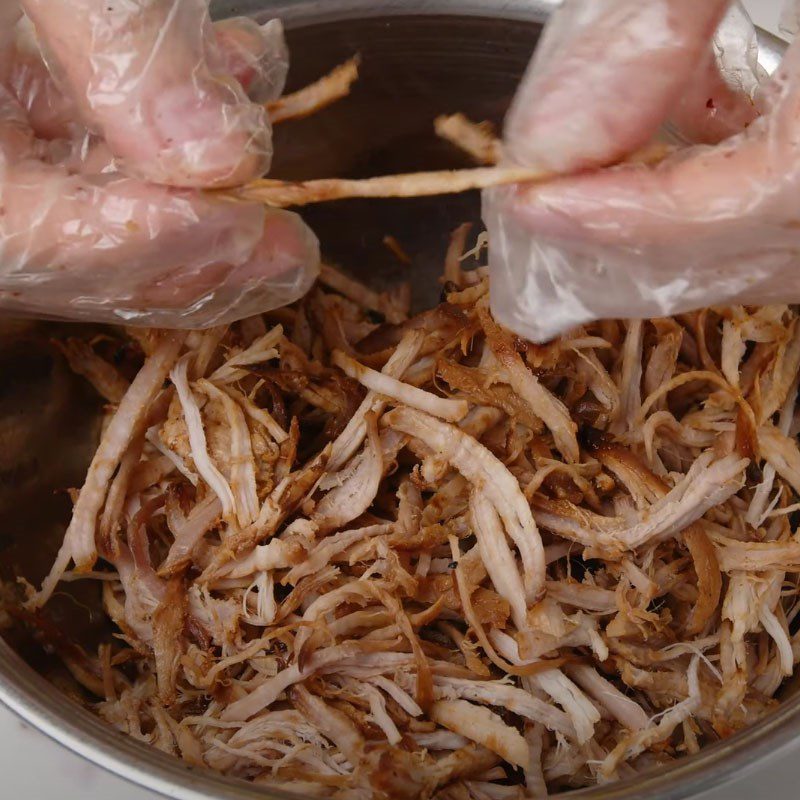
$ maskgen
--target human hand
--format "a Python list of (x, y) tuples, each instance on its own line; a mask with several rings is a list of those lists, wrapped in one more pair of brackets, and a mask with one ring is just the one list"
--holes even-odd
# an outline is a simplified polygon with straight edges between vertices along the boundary
[(239, 319), (289, 302), (301, 295), (315, 278), (319, 260), (318, 241), (294, 213), (221, 203), (198, 189), (238, 185), (268, 170), (271, 158), (271, 130), (263, 103), (281, 94), (289, 61), (278, 22), (261, 28), (247, 19), (210, 23), (205, 0), (153, 0), (147, 3), (89, 0), (22, 0), (47, 63), (46, 67), (31, 29), (12, 2), (0, 6), (0, 310), (15, 314), (170, 327), (203, 327)]
[[(742, 35), (742, 13), (734, 7), (716, 41), (717, 49), (738, 40), (730, 74), (722, 76), (711, 56), (710, 40), (728, 6), (727, 0), (712, 0), (699, 4), (686, 0), (575, 0), (557, 12), (515, 102), (506, 127), (506, 153), (517, 162), (567, 176), (539, 186), (492, 190), (485, 198), (485, 217), (490, 232), (494, 312), (503, 323), (540, 342), (579, 324), (606, 317), (658, 317), (716, 304), (791, 302), (800, 297), (800, 48), (793, 44), (774, 78), (759, 90), (753, 73), (755, 40)], [(623, 165), (605, 169), (651, 141), (663, 123), (671, 119), (688, 136), (705, 144), (680, 151), (657, 166)]]

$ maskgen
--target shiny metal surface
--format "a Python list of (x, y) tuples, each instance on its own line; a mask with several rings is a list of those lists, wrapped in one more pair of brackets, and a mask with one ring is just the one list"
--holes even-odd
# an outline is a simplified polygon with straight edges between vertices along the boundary
[[(360, 176), (400, 170), (462, 165), (461, 155), (432, 136), (432, 119), (444, 111), (463, 111), (475, 118), (500, 122), (544, 20), (557, 3), (540, 0), (247, 0), (214, 4), (218, 16), (245, 13), (286, 19), (293, 53), (292, 87), (308, 83), (354, 52), (363, 53), (362, 79), (351, 97), (316, 118), (287, 125), (278, 131), (276, 174), (287, 177), (335, 175)], [(97, 406), (80, 382), (71, 377), (48, 342), (49, 328), (29, 324), (0, 326), (0, 580), (20, 574), (37, 581), (50, 563), (62, 535), (70, 506), (62, 489), (80, 484), (96, 436)], [(23, 641), (9, 637), (10, 644), (0, 640), (0, 700), (48, 735), (93, 762), (154, 791), (183, 800), (286, 797), (187, 766), (114, 731), (68, 699), (43, 674), (52, 675), (52, 665), (35, 660), (36, 671), (21, 656), (32, 656)], [(369, 203), (354, 201), (309, 210), (308, 218), (320, 234), (328, 255), (376, 285), (410, 275), (418, 306), (434, 301), (439, 292), (436, 282), (449, 230), (461, 221), (478, 218), (477, 196), (460, 198)], [(633, 781), (574, 793), (580, 798), (684, 798), (727, 783), (784, 752), (800, 733), (800, 697), (794, 697), (758, 725), (691, 758)], [(92, 610), (92, 589), (69, 590), (73, 599), (59, 595), (51, 611), (59, 626), (88, 643), (108, 633), (102, 620)], [(393, 234), (415, 259), (410, 268), (395, 261), (381, 242), (385, 234)], [(762, 41), (764, 66), (773, 69), (780, 57), (781, 43), (766, 34)]]
[(499, 20), (517, 20), (527, 23), (541, 23), (561, 4), (561, 0), (373, 0), (280, 0), (269, 2), (262, 0), (222, 0), (214, 0), (211, 7), (218, 16), (229, 16), (233, 14), (270, 15), (275, 8), (288, 28), (357, 19), (378, 18), (387, 19), (393, 17), (413, 15), (436, 16), (451, 15), (461, 17), (481, 17)]

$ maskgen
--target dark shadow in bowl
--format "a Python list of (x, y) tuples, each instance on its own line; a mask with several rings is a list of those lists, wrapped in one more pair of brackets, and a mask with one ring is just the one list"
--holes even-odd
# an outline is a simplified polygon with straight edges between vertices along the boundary
[[(325, 24), (288, 31), (291, 52), (300, 54), (291, 70), (290, 90), (306, 85), (356, 53), (362, 56), (361, 76), (350, 96), (317, 116), (277, 126), (275, 140), (276, 160), (273, 172), (277, 177), (300, 180), (318, 177), (362, 177), (425, 170), (475, 166), (458, 149), (436, 137), (433, 122), (439, 114), (462, 112), (475, 121), (490, 121), (499, 127), (538, 38), (538, 25), (476, 17), (470, 18), (412, 16), (354, 21), (346, 24)], [(429, 307), (439, 300), (438, 282), (449, 233), (462, 222), (480, 222), (480, 200), (478, 192), (460, 196), (386, 201), (352, 200), (306, 208), (302, 214), (320, 237), (326, 258), (380, 289), (406, 279), (412, 282), (415, 308)], [(412, 259), (411, 265), (402, 264), (382, 243), (386, 235), (394, 236)]]

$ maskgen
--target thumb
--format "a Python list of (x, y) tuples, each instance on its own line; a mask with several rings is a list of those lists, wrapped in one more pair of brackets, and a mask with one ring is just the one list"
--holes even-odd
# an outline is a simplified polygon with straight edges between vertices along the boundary
[(607, 165), (648, 144), (707, 52), (709, 42), (730, 0), (580, 0), (567, 0), (554, 16), (544, 34), (544, 38), (518, 92), (506, 125), (506, 150), (514, 161), (561, 173)]

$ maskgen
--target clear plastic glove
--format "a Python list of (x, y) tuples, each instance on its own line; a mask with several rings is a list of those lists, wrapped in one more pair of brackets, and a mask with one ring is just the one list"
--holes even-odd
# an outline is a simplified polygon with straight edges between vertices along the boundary
[(314, 279), (319, 264), (319, 244), (297, 215), (253, 205), (227, 205), (198, 189), (240, 184), (268, 170), (271, 157), (271, 129), (262, 103), (281, 95), (289, 60), (279, 22), (260, 27), (246, 18), (210, 24), (205, 0), (150, 0), (146, 3), (110, 0), (24, 0), (25, 20), (9, 1), (0, 6), (0, 310), (15, 314), (172, 327), (204, 327), (238, 319), (290, 302), (302, 294)]
[[(722, 0), (568, 0), (552, 21), (517, 98), (506, 127), (506, 153), (515, 161), (561, 174), (582, 173), (537, 186), (488, 191), (484, 210), (490, 236), (494, 312), (506, 325), (539, 342), (577, 325), (601, 318), (660, 317), (714, 304), (800, 301), (800, 44), (792, 45), (777, 75), (759, 91), (755, 69), (754, 38), (745, 13), (735, 6), (710, 44), (729, 3)], [(664, 123), (671, 120), (684, 136), (707, 143), (680, 151), (656, 167), (626, 165), (597, 170), (650, 143)]]

